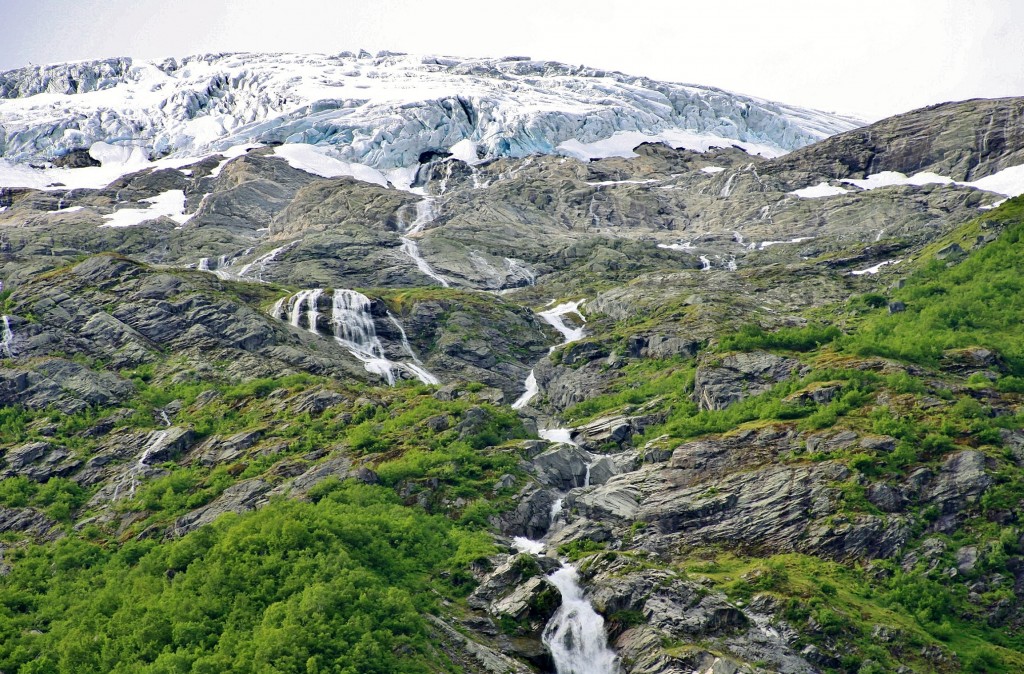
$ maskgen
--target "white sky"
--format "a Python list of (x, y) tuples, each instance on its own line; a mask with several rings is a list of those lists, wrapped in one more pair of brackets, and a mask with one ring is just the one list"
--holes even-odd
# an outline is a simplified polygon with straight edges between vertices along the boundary
[(513, 0), (504, 2), (419, 0), (0, 0), (3, 34), (0, 40), (0, 70), (35, 64), (124, 55), (148, 59), (208, 52), (249, 51), (333, 52), (362, 49), (470, 56), (522, 55), (617, 70), (658, 79), (709, 85), (775, 100), (874, 119), (934, 103), (967, 98), (1024, 95), (1024, 0), (851, 0), (841, 3), (824, 0), (661, 0)]

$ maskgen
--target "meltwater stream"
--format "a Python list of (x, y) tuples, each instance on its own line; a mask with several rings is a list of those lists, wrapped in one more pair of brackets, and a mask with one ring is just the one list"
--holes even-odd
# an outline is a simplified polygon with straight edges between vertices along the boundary
[[(619, 661), (615, 652), (608, 646), (603, 619), (584, 596), (576, 567), (563, 561), (561, 567), (549, 575), (548, 579), (560, 592), (562, 603), (549, 620), (542, 635), (542, 641), (549, 649), (558, 674), (620, 674)], [(513, 544), (518, 550), (537, 555), (542, 554), (547, 546), (546, 540), (564, 524), (563, 496), (554, 502), (550, 511), (549, 528), (544, 540), (536, 541), (521, 537), (514, 538)], [(552, 429), (540, 435), (552, 442), (562, 442), (575, 445), (571, 438), (572, 429)], [(588, 462), (583, 488), (590, 486), (590, 462)]]
[[(563, 317), (574, 312), (583, 324), (587, 321), (579, 309), (585, 300), (577, 300), (579, 301), (562, 303), (548, 310), (536, 314), (557, 330), (563, 336), (563, 341), (550, 348), (549, 353), (559, 347), (582, 339), (584, 335), (584, 325), (572, 328), (566, 324)], [(522, 409), (537, 395), (539, 389), (534, 370), (531, 370), (524, 384), (525, 392), (510, 406), (514, 409)]]
[(14, 335), (10, 325), (10, 320), (7, 315), (3, 315), (0, 319), (2, 326), (0, 326), (0, 353), (9, 358), (13, 358), (14, 354), (13, 347)]
[[(401, 324), (389, 313), (389, 320), (400, 330), (403, 350), (414, 362), (396, 362), (387, 358), (370, 310), (371, 303), (368, 297), (353, 290), (336, 289), (331, 292), (331, 312), (329, 322), (335, 340), (363, 364), (365, 369), (384, 378), (390, 385), (394, 385), (397, 371), (404, 370), (426, 384), (438, 384), (439, 380), (425, 368), (413, 352)], [(291, 325), (319, 335), (320, 314), (319, 301), (326, 291), (322, 289), (308, 289), (279, 300), (269, 310), (271, 317), (287, 320)]]
[(558, 674), (617, 674), (619, 670), (617, 654), (607, 645), (603, 619), (585, 598), (578, 582), (578, 571), (573, 565), (564, 565), (547, 577), (561, 593), (562, 603), (545, 628), (542, 639), (551, 652)]
[[(402, 243), (401, 249), (416, 265), (420, 272), (434, 280), (444, 287), (449, 287), (450, 283), (447, 278), (437, 273), (420, 254), (418, 244), (413, 237), (417, 237), (427, 224), (433, 222), (436, 217), (434, 198), (429, 196), (416, 203), (415, 208), (416, 215), (412, 223), (404, 227), (404, 232), (400, 239)], [(404, 225), (404, 220), (399, 216), (400, 223)]]

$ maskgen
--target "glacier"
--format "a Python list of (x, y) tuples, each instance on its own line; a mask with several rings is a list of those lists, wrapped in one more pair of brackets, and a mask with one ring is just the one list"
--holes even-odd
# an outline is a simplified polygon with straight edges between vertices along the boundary
[[(234, 53), (193, 56), (154, 62), (122, 58), (23, 68), (0, 73), (0, 181), (12, 186), (31, 182), (27, 164), (58, 162), (73, 151), (87, 150), (109, 170), (183, 166), (191, 159), (251, 145), (307, 144), (321, 147), (319, 155), (284, 152), (292, 161), (315, 161), (325, 168), (378, 182), (381, 174), (417, 164), (425, 153), (449, 153), (469, 163), (504, 157), (557, 154), (585, 159), (591, 156), (629, 156), (631, 147), (647, 140), (700, 150), (733, 144), (767, 156), (781, 154), (862, 124), (859, 120), (730, 93), (716, 88), (662, 82), (610, 71), (518, 57), (466, 59), (389, 53), (345, 52), (333, 55), (265, 54)], [(97, 168), (56, 169), (32, 183), (60, 182), (73, 185), (62, 177), (92, 171), (99, 180), (111, 172)]]

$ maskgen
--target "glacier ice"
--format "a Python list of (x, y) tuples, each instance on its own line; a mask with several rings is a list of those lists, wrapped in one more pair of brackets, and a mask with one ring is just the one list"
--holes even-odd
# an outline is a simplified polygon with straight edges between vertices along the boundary
[(76, 149), (92, 149), (107, 166), (145, 166), (145, 161), (196, 158), (248, 144), (303, 144), (324, 146), (318, 156), (283, 151), (291, 161), (314, 162), (334, 173), (357, 172), (380, 182), (380, 173), (415, 165), (423, 152), (445, 152), (472, 163), (494, 158), (559, 153), (586, 157), (610, 153), (629, 156), (630, 148), (647, 139), (695, 149), (735, 144), (755, 153), (780, 154), (858, 125), (856, 120), (733, 94), (719, 89), (661, 82), (598, 69), (519, 59), (462, 59), (385, 53), (371, 57), (344, 53), (336, 55), (228, 54), (196, 56), (156, 63), (126, 58), (27, 68), (0, 73), (0, 158), (6, 161), (0, 182), (28, 179), (16, 171), (29, 161), (46, 162)]

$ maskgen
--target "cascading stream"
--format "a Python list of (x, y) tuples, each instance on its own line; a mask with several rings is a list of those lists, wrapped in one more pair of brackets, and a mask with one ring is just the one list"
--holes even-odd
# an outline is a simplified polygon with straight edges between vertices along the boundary
[(364, 363), (365, 369), (369, 372), (378, 374), (386, 379), (389, 385), (394, 385), (396, 364), (386, 358), (370, 312), (370, 301), (365, 295), (351, 290), (340, 290), (336, 289), (332, 297), (332, 322), (335, 340), (344, 346), (358, 359)]
[[(434, 221), (437, 217), (436, 206), (436, 199), (425, 192), (425, 188), (417, 188), (413, 191), (424, 195), (423, 199), (415, 204), (415, 216), (412, 222), (406, 226), (402, 208), (398, 213), (399, 224), (403, 227), (403, 233), (400, 237), (401, 245), (401, 251), (412, 260), (420, 272), (429, 277), (444, 287), (451, 287), (448, 279), (434, 270), (431, 266), (422, 256), (415, 238), (419, 236), (426, 226)], [(451, 164), (446, 162), (444, 173), (441, 177), (438, 187), (438, 196), (445, 194), (451, 175)], [(432, 163), (427, 170), (430, 177), (434, 171)]]
[[(586, 319), (578, 309), (586, 300), (577, 300), (579, 301), (562, 303), (550, 309), (537, 314), (540, 318), (556, 329), (563, 336), (563, 341), (549, 349), (549, 354), (557, 348), (579, 340), (584, 337)], [(539, 388), (534, 371), (532, 368), (524, 384), (525, 392), (511, 405), (512, 409), (523, 409), (539, 392)], [(562, 317), (574, 313), (582, 323), (578, 328), (572, 328), (567, 325)]]
[(139, 481), (139, 476), (148, 466), (149, 457), (154, 451), (162, 446), (169, 433), (166, 429), (150, 433), (146, 444), (137, 462), (130, 467), (127, 473), (115, 487), (112, 497), (113, 502), (117, 500), (120, 494), (122, 486), (127, 482), (128, 486), (128, 498), (134, 497)]
[(433, 222), (436, 217), (433, 197), (428, 196), (416, 204), (416, 216), (412, 223), (406, 228), (400, 239), (402, 243), (401, 249), (416, 265), (420, 272), (434, 280), (444, 287), (451, 287), (446, 277), (436, 272), (422, 256), (419, 251), (418, 243), (412, 238), (419, 235), (427, 224)]
[[(396, 362), (387, 358), (370, 310), (371, 302), (365, 295), (349, 289), (334, 289), (331, 296), (331, 314), (330, 319), (331, 333), (335, 340), (363, 364), (366, 370), (385, 379), (389, 385), (394, 385), (397, 371), (404, 370), (426, 384), (439, 385), (439, 379), (427, 370), (413, 352), (401, 323), (389, 311), (388, 318), (398, 329), (401, 335), (403, 351), (411, 358), (413, 362)], [(274, 318), (285, 320), (294, 327), (319, 335), (321, 322), (320, 303), (325, 291), (321, 289), (308, 289), (276, 301), (268, 312)]]
[[(618, 657), (608, 645), (603, 619), (584, 596), (577, 569), (563, 560), (560, 568), (549, 575), (548, 579), (559, 591), (563, 602), (545, 626), (542, 640), (551, 653), (558, 674), (616, 674), (620, 672)], [(519, 551), (537, 555), (544, 553), (547, 539), (563, 525), (564, 495), (555, 500), (550, 510), (548, 530), (543, 540), (537, 541), (517, 536), (512, 543)], [(572, 429), (556, 429), (540, 436), (553, 442), (562, 442), (576, 446), (570, 438)], [(582, 487), (589, 487), (594, 458), (587, 453), (588, 459)]]
[(604, 620), (584, 597), (578, 581), (578, 571), (573, 565), (565, 564), (547, 577), (561, 593), (562, 604), (549, 621), (544, 630), (542, 640), (551, 652), (558, 674), (616, 674), (620, 671), (617, 654), (608, 646), (604, 626)]
[(303, 317), (307, 318), (307, 329), (317, 335), (318, 308), (317, 304), (320, 297), (323, 293), (322, 289), (301, 290), (289, 300), (288, 314), (289, 322), (292, 326), (299, 328)]
[[(244, 280), (248, 276), (252, 275), (252, 280), (259, 282), (263, 282), (263, 274), (269, 265), (275, 262), (278, 256), (286, 252), (300, 243), (301, 240), (296, 240), (268, 252), (258, 257), (251, 262), (243, 265), (235, 276), (239, 280)], [(224, 273), (231, 274), (225, 270), (218, 270)]]
[(536, 379), (535, 373), (532, 368), (524, 383), (525, 390), (523, 394), (511, 404), (512, 409), (521, 409), (527, 405), (539, 392), (539, 385)]
[(3, 315), (0, 319), (2, 322), (2, 329), (0, 329), (0, 354), (4, 354), (8, 358), (14, 358), (13, 345), (14, 335), (10, 324), (10, 320), (7, 315)]
[(436, 376), (426, 370), (423, 364), (413, 351), (409, 342), (407, 335), (401, 322), (389, 311), (387, 314), (389, 319), (392, 323), (399, 331), (401, 338), (401, 343), (403, 350), (414, 362), (405, 364), (405, 366), (414, 372), (424, 383), (436, 385), (441, 383)]

